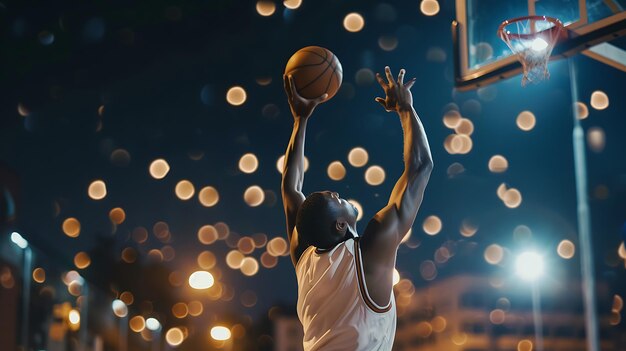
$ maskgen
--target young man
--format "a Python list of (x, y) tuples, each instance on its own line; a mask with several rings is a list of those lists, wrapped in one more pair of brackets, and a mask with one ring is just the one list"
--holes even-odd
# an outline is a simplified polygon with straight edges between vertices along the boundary
[(326, 98), (326, 94), (316, 99), (304, 99), (296, 92), (292, 77), (284, 77), (285, 88), (294, 121), (293, 131), (285, 155), (282, 184), (282, 193), (292, 262), (296, 270), (298, 285), (297, 313), (304, 330), (303, 350), (346, 351), (392, 350), (396, 326), (396, 312), (392, 281), (398, 247), (414, 221), (433, 167), (432, 157), (423, 127), (412, 105), (412, 95), (410, 90), (416, 79), (404, 83), (404, 68), (395, 81), (389, 68), (385, 67), (387, 82), (377, 73), (376, 77), (387, 97), (374, 99), (389, 112), (397, 112), (404, 132), (404, 171), (392, 191), (388, 204), (370, 220), (362, 236), (358, 235), (356, 228), (357, 209), (335, 192), (327, 191), (314, 192), (307, 197), (303, 196), (305, 130), (308, 120), (316, 106)]

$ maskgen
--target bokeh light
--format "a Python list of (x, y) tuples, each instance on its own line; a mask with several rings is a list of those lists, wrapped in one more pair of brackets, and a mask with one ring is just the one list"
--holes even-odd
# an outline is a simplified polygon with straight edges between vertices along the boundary
[(184, 335), (181, 329), (176, 327), (175, 327), (168, 330), (165, 335), (166, 341), (170, 346), (176, 346), (180, 345), (183, 341), (184, 339)]
[(198, 239), (202, 244), (209, 245), (213, 243), (218, 240), (218, 233), (216, 228), (212, 225), (204, 225), (199, 229), (197, 234), (198, 238)]
[(237, 246), (238, 250), (244, 254), (250, 254), (254, 251), (255, 247), (255, 245), (254, 240), (250, 237), (245, 236), (239, 239)]
[(229, 329), (223, 326), (215, 326), (211, 328), (210, 333), (211, 337), (215, 340), (221, 341), (230, 339), (231, 335), (231, 333)]
[(517, 347), (517, 351), (532, 351), (533, 349), (533, 343), (529, 340), (526, 339), (519, 341)]
[(378, 44), (381, 49), (385, 51), (392, 51), (396, 49), (398, 45), (398, 41), (397, 37), (390, 35), (382, 35), (384, 36), (380, 36), (378, 40)]
[(599, 127), (593, 127), (588, 129), (587, 134), (587, 142), (592, 151), (599, 152), (603, 151), (606, 143), (605, 137), (605, 133), (603, 129)]
[(199, 301), (195, 300), (194, 301), (190, 301), (187, 305), (188, 309), (188, 314), (195, 317), (199, 316), (203, 313), (204, 309), (204, 308), (203, 304)]
[(471, 237), (476, 233), (478, 229), (478, 225), (476, 224), (472, 221), (468, 219), (464, 219), (461, 224), (460, 231), (461, 235), (465, 237)]
[(214, 284), (214, 278), (210, 272), (204, 271), (197, 271), (192, 273), (189, 277), (188, 281), (190, 286), (194, 289), (201, 290), (211, 288)]
[(260, 259), (261, 265), (265, 268), (272, 268), (276, 266), (278, 262), (278, 258), (277, 257), (272, 255), (267, 252), (263, 252)]
[(622, 297), (619, 295), (615, 294), (613, 298), (613, 302), (611, 310), (613, 311), (611, 312), (616, 312), (618, 313), (622, 311), (624, 304)]
[(247, 96), (246, 92), (243, 87), (239, 86), (232, 86), (228, 91), (226, 97), (228, 103), (234, 106), (239, 106), (245, 103)]
[(465, 118), (461, 118), (458, 123), (454, 128), (455, 132), (460, 135), (470, 136), (473, 134), (474, 128), (473, 122), (470, 120)]
[(342, 180), (345, 176), (346, 174), (346, 170), (342, 163), (339, 161), (334, 161), (329, 164), (329, 165), (327, 169), (327, 173), (329, 178), (336, 181)]
[(346, 15), (343, 21), (343, 25), (346, 30), (350, 32), (358, 32), (362, 30), (365, 24), (364, 18), (358, 13), (354, 12)]
[(242, 260), (241, 264), (240, 269), (243, 274), (247, 276), (251, 276), (255, 275), (258, 271), (259, 269), (259, 265), (257, 260), (253, 257), (246, 257)]
[(422, 0), (420, 4), (420, 10), (424, 15), (429, 16), (433, 16), (437, 14), (440, 10), (440, 8), (439, 4), (437, 0)]
[(505, 205), (509, 208), (517, 208), (522, 202), (522, 196), (520, 191), (514, 188), (509, 188), (511, 189), (506, 190), (503, 196), (503, 201)]
[(68, 318), (69, 322), (72, 324), (76, 325), (80, 323), (80, 313), (76, 309), (72, 309), (69, 311)]
[(434, 262), (430, 260), (425, 260), (427, 261), (423, 261), (420, 265), (420, 273), (423, 279), (429, 281), (430, 281), (436, 278), (437, 274), (437, 270), (436, 266)]
[(156, 159), (150, 164), (149, 168), (149, 172), (151, 176), (155, 179), (162, 179), (169, 173), (170, 169), (170, 167), (168, 163), (163, 159)]
[(517, 127), (524, 131), (528, 131), (532, 130), (535, 126), (536, 124), (536, 120), (535, 116), (532, 112), (528, 111), (523, 111), (518, 114), (516, 121)]
[(355, 147), (349, 152), (348, 156), (348, 160), (350, 164), (354, 167), (362, 167), (366, 165), (368, 161), (369, 157), (367, 152), (364, 148), (360, 147)]
[(132, 293), (128, 291), (124, 291), (126, 292), (121, 293), (119, 299), (127, 305), (132, 305), (134, 301), (134, 297)]
[(505, 172), (508, 168), (508, 162), (506, 158), (504, 156), (500, 155), (495, 155), (490, 158), (488, 165), (489, 170), (494, 173), (501, 173)]
[(557, 252), (559, 256), (565, 259), (570, 259), (574, 256), (575, 252), (575, 245), (569, 240), (562, 240), (559, 244), (557, 248)]
[(585, 103), (578, 101), (580, 102), (576, 102), (576, 106), (578, 118), (582, 120), (582, 119), (586, 119), (589, 115), (589, 111), (587, 106)]
[(109, 217), (112, 223), (117, 224), (117, 225), (122, 224), (125, 220), (126, 216), (125, 212), (122, 208), (118, 207), (117, 208), (113, 208), (109, 213)]
[(138, 333), (145, 329), (145, 319), (141, 316), (135, 316), (129, 320), (129, 326), (131, 330)]
[(602, 110), (606, 109), (609, 105), (609, 99), (607, 95), (607, 94), (602, 91), (598, 90), (599, 91), (594, 91), (591, 96), (591, 100), (590, 103), (593, 108), (597, 110)]
[(284, 0), (283, 3), (283, 5), (287, 8), (292, 10), (296, 9), (301, 6), (302, 2), (302, 0)]
[(187, 304), (186, 304), (182, 302), (178, 302), (173, 305), (171, 309), (172, 313), (175, 317), (180, 319), (185, 318), (188, 314), (188, 309)]
[(272, 239), (267, 243), (267, 252), (271, 255), (276, 257), (285, 255), (289, 248), (287, 241), (284, 238), (280, 237), (276, 237)]
[(365, 173), (365, 178), (366, 182), (370, 185), (375, 186), (379, 185), (383, 183), (385, 179), (385, 172), (383, 168), (377, 165), (369, 166)]
[(424, 221), (422, 226), (425, 233), (429, 235), (435, 235), (439, 233), (441, 231), (442, 227), (442, 223), (441, 219), (437, 216), (433, 215), (427, 217)]
[(80, 252), (75, 255), (74, 259), (74, 263), (77, 268), (82, 269), (87, 268), (91, 263), (91, 261), (89, 255), (85, 252)]
[(65, 219), (62, 225), (62, 229), (65, 234), (70, 237), (74, 238), (79, 236), (81, 228), (81, 224), (80, 223), (76, 218), (71, 217), (66, 219)]
[(443, 118), (443, 122), (446, 127), (452, 129), (454, 129), (460, 124), (462, 117), (459, 112), (460, 111), (454, 110), (449, 110), (444, 114)]
[(161, 324), (156, 318), (150, 317), (151, 318), (147, 318), (145, 322), (146, 328), (150, 329), (148, 330), (156, 331), (161, 329)]
[(112, 309), (114, 314), (118, 317), (123, 318), (121, 317), (126, 317), (128, 313), (128, 309), (126, 304), (122, 301), (118, 299), (116, 299), (112, 301)]
[(242, 156), (239, 161), (239, 169), (243, 172), (249, 174), (253, 173), (257, 170), (259, 163), (257, 158), (256, 155), (255, 155), (251, 153), (247, 153)]
[(38, 283), (44, 283), (46, 278), (46, 274), (44, 269), (40, 267), (36, 268), (35, 268), (32, 273), (33, 280)]
[(100, 200), (106, 197), (107, 193), (107, 191), (106, 184), (101, 180), (95, 180), (89, 185), (88, 189), (88, 193), (89, 197), (95, 200)]
[(195, 193), (195, 189), (193, 184), (190, 181), (186, 180), (182, 180), (177, 183), (177, 184), (175, 188), (175, 192), (177, 197), (181, 200), (188, 200), (193, 197)]
[(215, 188), (211, 186), (206, 186), (200, 190), (199, 195), (198, 193), (198, 198), (201, 204), (205, 207), (211, 207), (216, 205), (219, 201), (219, 194), (216, 188)]
[(256, 3), (256, 10), (259, 15), (267, 17), (267, 16), (271, 16), (275, 11), (276, 10), (276, 6), (274, 2), (270, 1), (261, 0)]
[(487, 247), (484, 252), (484, 260), (490, 264), (495, 265), (500, 263), (504, 257), (504, 252), (503, 248), (499, 245), (495, 244), (492, 244)]
[(226, 256), (226, 262), (228, 266), (232, 269), (238, 269), (241, 267), (243, 260), (245, 257), (240, 251), (236, 250), (230, 250)]
[(206, 270), (208, 269), (212, 269), (216, 265), (217, 261), (216, 257), (212, 252), (208, 251), (204, 251), (199, 254), (197, 258), (197, 262), (199, 267)]
[(263, 189), (260, 187), (255, 185), (247, 188), (244, 193), (244, 199), (245, 203), (252, 207), (256, 207), (262, 204), (265, 199), (265, 195)]
[(498, 325), (503, 324), (505, 321), (505, 316), (506, 316), (504, 311), (500, 309), (495, 309), (490, 312), (489, 317), (490, 320), (492, 324)]

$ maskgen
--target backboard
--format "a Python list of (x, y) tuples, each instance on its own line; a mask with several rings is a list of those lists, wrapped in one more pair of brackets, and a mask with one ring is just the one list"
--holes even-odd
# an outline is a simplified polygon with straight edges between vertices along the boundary
[(505, 20), (528, 15), (541, 15), (557, 18), (563, 23), (567, 32), (567, 38), (557, 44), (552, 53), (551, 60), (564, 58), (581, 53), (626, 72), (626, 48), (623, 42), (615, 39), (626, 34), (626, 0), (456, 0), (456, 19), (452, 24), (452, 33), (454, 45), (455, 71), (455, 84), (458, 90), (468, 90), (478, 88), (521, 73), (521, 65), (507, 46), (496, 33), (499, 25)]

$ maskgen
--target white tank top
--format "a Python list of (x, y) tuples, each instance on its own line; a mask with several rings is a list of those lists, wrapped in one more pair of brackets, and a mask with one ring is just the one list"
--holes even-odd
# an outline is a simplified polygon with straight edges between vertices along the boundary
[(366, 284), (358, 238), (345, 240), (329, 251), (321, 251), (310, 245), (302, 255), (296, 265), (298, 288), (297, 313), (304, 330), (303, 346), (305, 351), (323, 350), (328, 351), (386, 351), (391, 350), (395, 335), (397, 318), (394, 294), (392, 290), (389, 302), (386, 306), (379, 306), (369, 296)]

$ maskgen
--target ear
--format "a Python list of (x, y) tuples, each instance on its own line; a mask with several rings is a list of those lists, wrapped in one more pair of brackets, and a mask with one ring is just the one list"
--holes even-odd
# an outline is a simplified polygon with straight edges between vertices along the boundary
[(348, 229), (349, 226), (347, 221), (342, 217), (339, 217), (335, 222), (335, 228), (339, 234), (344, 235)]

